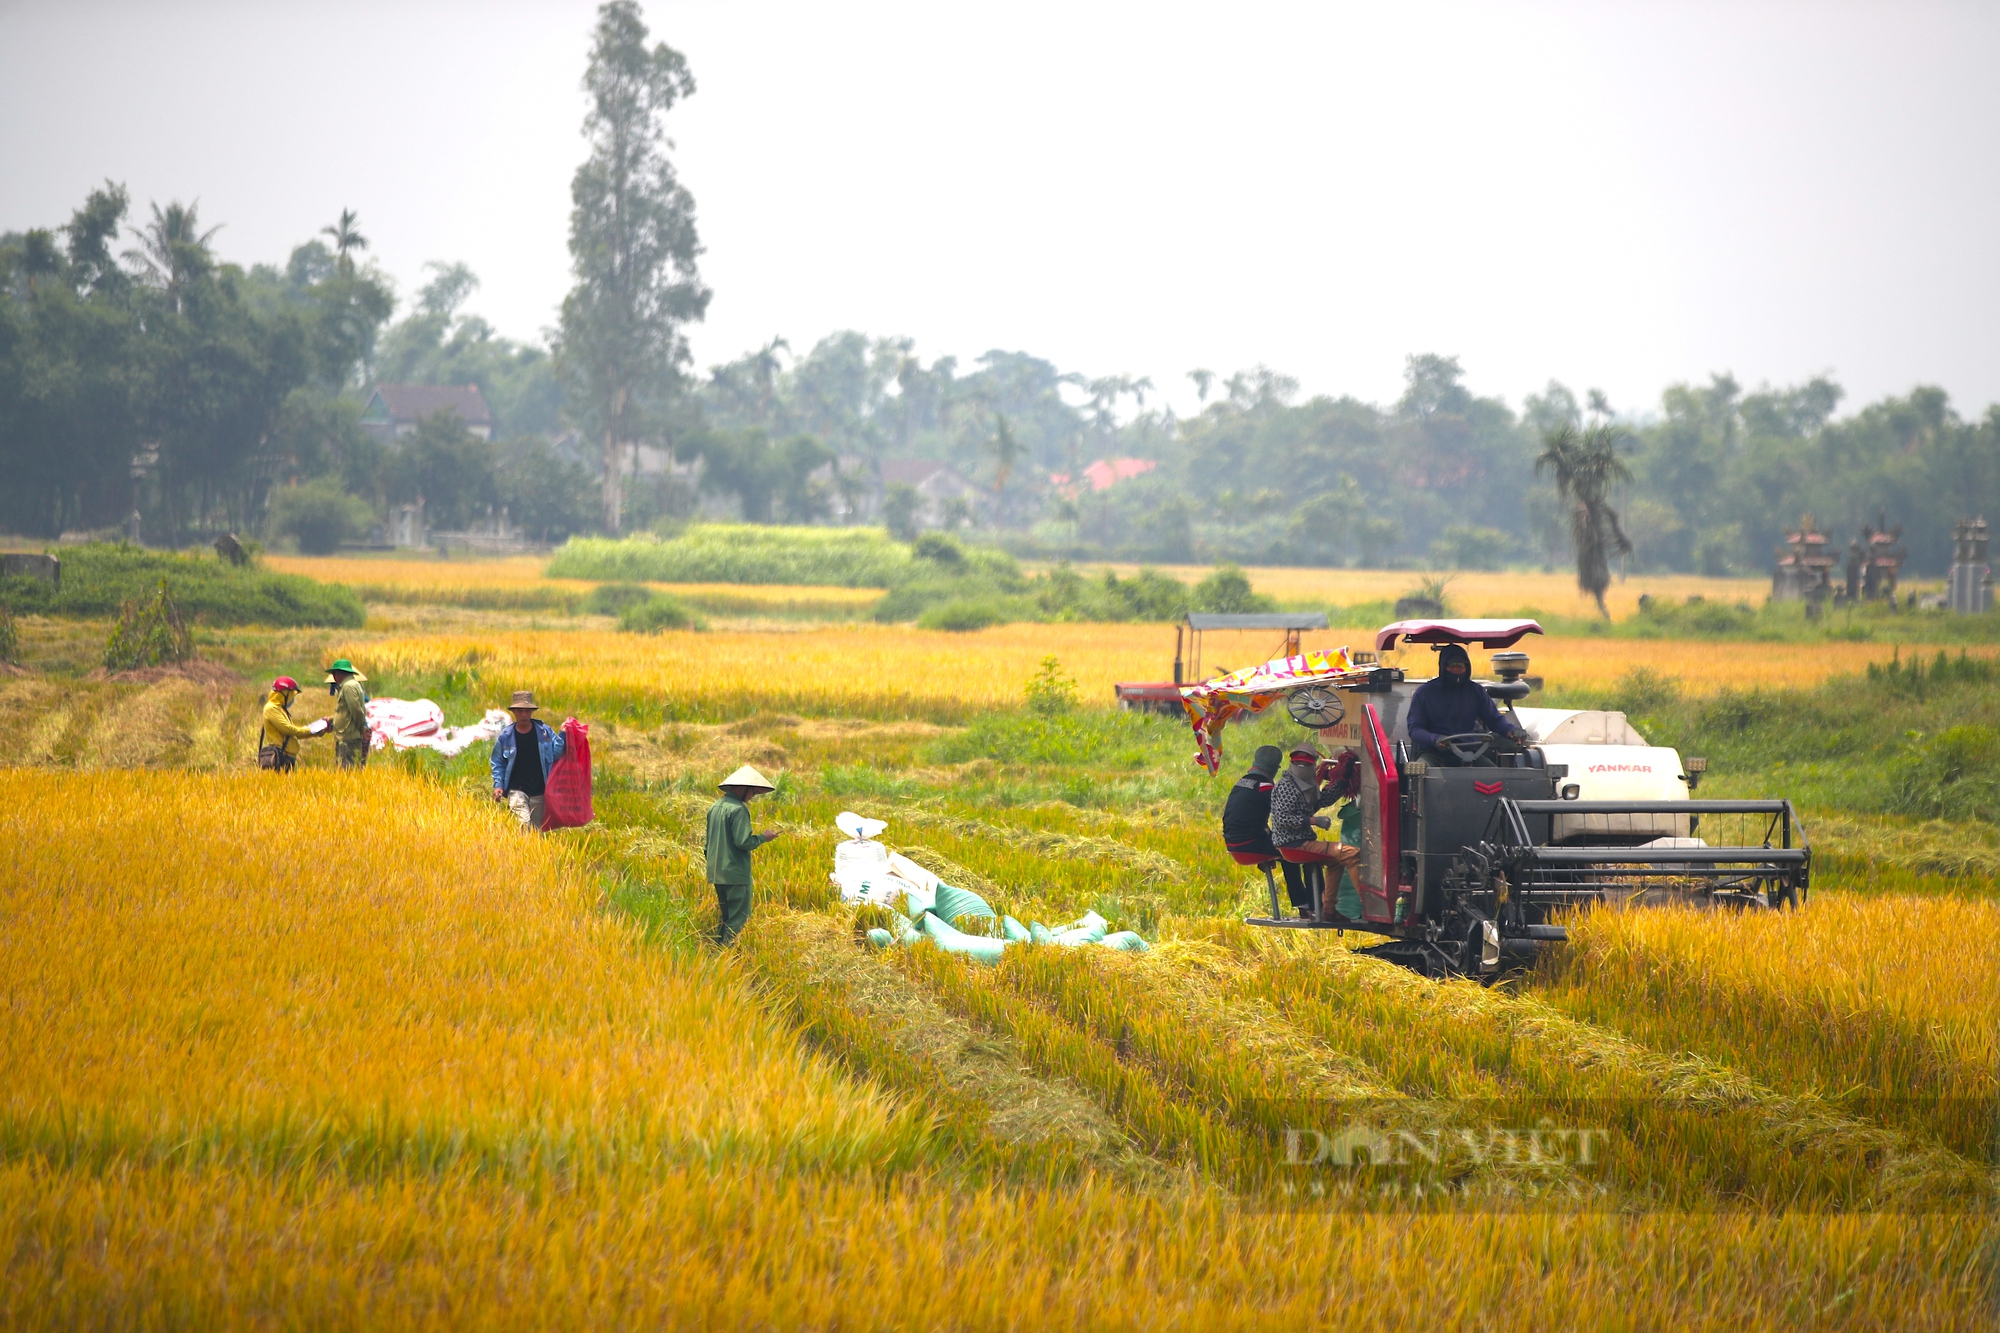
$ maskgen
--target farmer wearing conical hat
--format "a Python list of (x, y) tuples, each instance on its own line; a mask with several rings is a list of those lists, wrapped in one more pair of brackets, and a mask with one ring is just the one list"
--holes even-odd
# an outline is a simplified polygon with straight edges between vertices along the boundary
[(366, 711), (368, 696), (361, 684), (367, 679), (347, 658), (340, 658), (330, 665), (326, 679), (328, 691), (336, 699), (332, 727), (336, 742), (335, 753), (337, 763), (344, 768), (364, 767), (369, 756), (370, 732)]
[(540, 709), (531, 690), (514, 691), (509, 709), (515, 721), (496, 738), (490, 755), (494, 801), (504, 801), (526, 830), (541, 830), (545, 814), (545, 794), (548, 774), (565, 750), (568, 737), (533, 716)]
[(708, 810), (705, 852), (706, 876), (717, 892), (720, 914), (717, 944), (727, 947), (747, 923), (751, 911), (752, 891), (751, 852), (778, 836), (775, 832), (753, 834), (747, 803), (775, 787), (752, 767), (744, 765), (718, 785), (722, 795)]

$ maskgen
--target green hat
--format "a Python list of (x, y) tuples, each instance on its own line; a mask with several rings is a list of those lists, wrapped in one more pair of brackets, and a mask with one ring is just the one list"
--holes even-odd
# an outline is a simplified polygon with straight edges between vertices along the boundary
[(353, 676), (356, 680), (366, 681), (367, 677), (355, 668), (349, 659), (341, 658), (332, 663), (328, 669), (327, 683), (333, 683), (335, 672), (343, 672)]

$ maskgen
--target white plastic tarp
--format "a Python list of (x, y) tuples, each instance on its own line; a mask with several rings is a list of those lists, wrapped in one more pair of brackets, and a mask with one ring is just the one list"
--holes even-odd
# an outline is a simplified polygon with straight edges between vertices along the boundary
[(463, 727), (447, 727), (441, 707), (429, 699), (410, 700), (379, 698), (369, 700), (366, 707), (373, 750), (427, 748), (451, 758), (482, 742), (492, 742), (512, 721), (505, 710), (488, 709), (480, 721)]

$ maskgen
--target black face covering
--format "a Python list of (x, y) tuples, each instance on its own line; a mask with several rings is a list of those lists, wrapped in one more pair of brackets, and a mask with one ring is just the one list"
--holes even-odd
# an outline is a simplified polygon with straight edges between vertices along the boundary
[[(1464, 648), (1456, 644), (1449, 644), (1442, 648), (1438, 655), (1439, 676), (1444, 679), (1470, 681), (1470, 657)], [(1466, 668), (1465, 677), (1453, 677), (1447, 669), (1454, 662)]]

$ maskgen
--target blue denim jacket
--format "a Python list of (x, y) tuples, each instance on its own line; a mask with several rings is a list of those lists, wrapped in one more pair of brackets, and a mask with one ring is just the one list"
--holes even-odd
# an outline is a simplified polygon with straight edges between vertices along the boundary
[[(518, 733), (511, 722), (494, 742), (491, 757), (492, 785), (497, 790), (505, 790), (515, 754)], [(537, 719), (532, 723), (537, 740), (545, 779), (552, 770), (555, 762), (564, 752), (566, 739), (562, 733), (553, 729), (543, 721)]]

